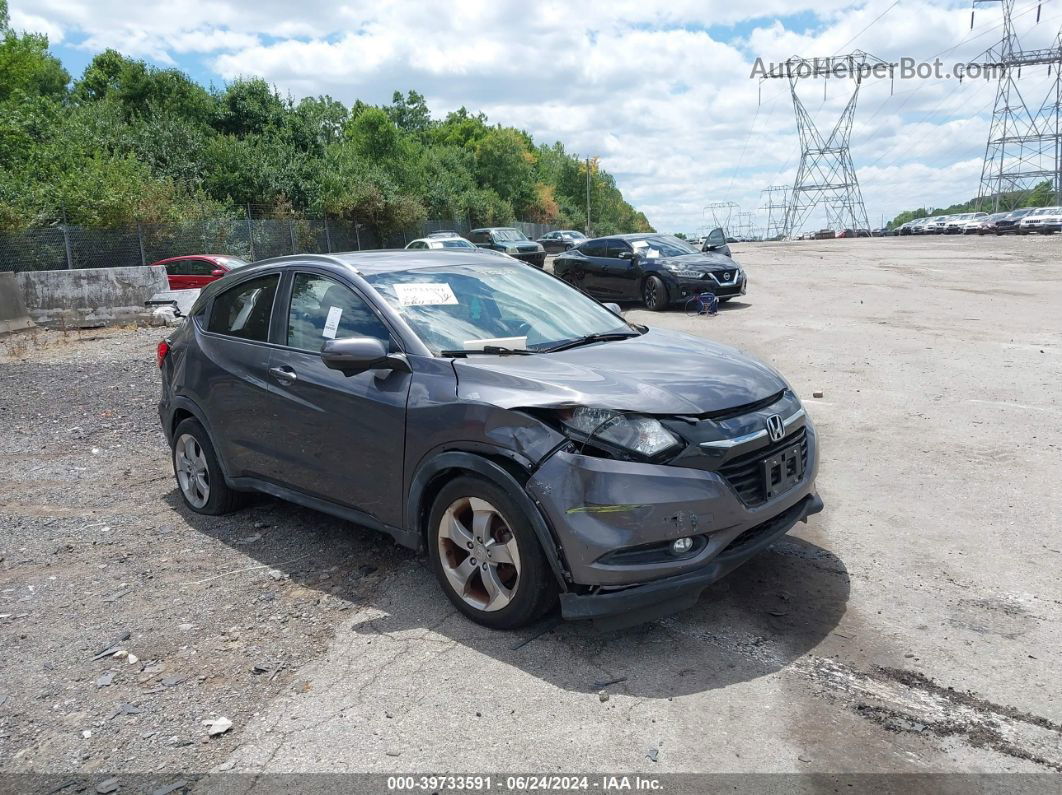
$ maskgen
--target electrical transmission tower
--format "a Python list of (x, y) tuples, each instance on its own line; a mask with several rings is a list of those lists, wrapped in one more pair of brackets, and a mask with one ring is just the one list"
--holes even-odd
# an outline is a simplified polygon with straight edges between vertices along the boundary
[(705, 232), (709, 231), (707, 224), (707, 212), (711, 211), (712, 222), (714, 226), (722, 228), (728, 236), (730, 233), (730, 223), (731, 217), (735, 211), (739, 209), (739, 205), (731, 201), (723, 201), (706, 204), (702, 210), (702, 216), (705, 220)]
[[(784, 226), (789, 197), (790, 185), (775, 185), (768, 187), (761, 191), (762, 204), (760, 209), (766, 212), (766, 224), (764, 232), (764, 239), (769, 240), (782, 237), (784, 233)], [(775, 196), (780, 194), (781, 200), (776, 199)]]
[(734, 230), (735, 237), (745, 240), (751, 239), (754, 235), (753, 213), (750, 211), (738, 211), (737, 218)]
[[(1007, 209), (1022, 203), (1031, 191), (1045, 181), (1049, 182), (1057, 204), (1062, 204), (1062, 45), (1062, 27), (1052, 47), (1030, 50), (1022, 50), (1014, 29), (1013, 14), (1016, 0), (974, 0), (974, 7), (991, 2), (999, 2), (1002, 8), (1004, 33), (1000, 44), (987, 50), (984, 66), (999, 70), (1000, 75), (982, 171), (978, 197), (978, 207), (991, 205), (993, 210), (999, 210), (1002, 201)], [(1030, 104), (1025, 97), (1032, 88), (1028, 73), (1029, 67), (1047, 65), (1048, 89), (1043, 102)], [(1023, 66), (1027, 70), (1025, 94), (1020, 87)]]
[[(871, 67), (886, 62), (859, 50), (846, 55), (809, 59), (793, 56), (779, 69), (767, 73), (768, 78), (788, 78), (795, 112), (801, 147), (801, 157), (784, 218), (782, 234), (788, 238), (802, 228), (814, 208), (824, 205), (830, 229), (869, 229), (869, 222), (849, 148), (849, 144), (859, 92), (864, 77), (872, 76)], [(849, 78), (854, 82), (850, 99), (828, 136), (823, 136), (798, 95), (799, 81), (809, 78), (832, 78)]]

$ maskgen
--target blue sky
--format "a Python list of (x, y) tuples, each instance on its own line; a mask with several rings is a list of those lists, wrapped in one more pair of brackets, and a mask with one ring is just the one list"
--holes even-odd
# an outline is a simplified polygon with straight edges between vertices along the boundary
[[(221, 85), (239, 75), (261, 75), (292, 96), (328, 94), (342, 101), (387, 102), (395, 89), (422, 91), (437, 117), (462, 105), (487, 113), (491, 120), (525, 128), (540, 142), (562, 141), (570, 152), (599, 156), (628, 198), (661, 230), (697, 232), (708, 220), (705, 204), (731, 200), (760, 219), (761, 188), (793, 181), (800, 152), (788, 84), (777, 79), (760, 85), (748, 76), (755, 58), (779, 62), (793, 55), (822, 56), (862, 49), (891, 62), (903, 57), (927, 59), (948, 49), (947, 63), (976, 59), (1001, 36), (1001, 13), (990, 4), (980, 7), (971, 31), (969, 3), (916, 1), (850, 3), (843, 0), (762, 0), (754, 4), (699, 0), (619, 0), (581, 3), (480, 0), (380, 2), (304, 0), (300, 3), (172, 0), (131, 5), (120, 0), (10, 0), (13, 26), (48, 33), (54, 51), (76, 77), (95, 53), (110, 47), (161, 66), (177, 66), (205, 85)], [(931, 79), (906, 81), (870, 80), (861, 86), (851, 149), (872, 224), (923, 203), (944, 205), (976, 196), (996, 83)], [(1035, 0), (1017, 4), (1017, 28), (1025, 46), (1049, 46), (1062, 26), (1062, 0), (1045, 0), (1038, 25)], [(830, 127), (854, 88), (847, 80), (803, 85), (799, 94), (821, 128)], [(1029, 95), (1039, 96), (1038, 76), (1026, 75)], [(825, 221), (821, 212), (808, 220), (811, 227)]]

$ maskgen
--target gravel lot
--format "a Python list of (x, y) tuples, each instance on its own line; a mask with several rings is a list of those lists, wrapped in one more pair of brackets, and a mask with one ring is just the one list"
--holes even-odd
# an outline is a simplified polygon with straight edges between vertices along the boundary
[[(824, 447), (819, 485), (827, 510), (707, 593), (695, 609), (642, 627), (605, 636), (583, 626), (546, 624), (517, 634), (493, 633), (466, 622), (443, 599), (420, 558), (354, 526), (264, 497), (231, 518), (201, 518), (180, 508), (156, 414), (155, 329), (22, 334), (0, 340), (0, 679), (0, 771), (195, 773), (216, 768), (255, 771), (363, 771), (1062, 772), (1062, 625), (1062, 430), (1062, 235), (1049, 238), (891, 238), (735, 246), (735, 256), (751, 274), (750, 295), (710, 318), (630, 310), (631, 318), (727, 341), (771, 362), (790, 378), (818, 424)], [(214, 737), (203, 723), (224, 716), (234, 725)]]

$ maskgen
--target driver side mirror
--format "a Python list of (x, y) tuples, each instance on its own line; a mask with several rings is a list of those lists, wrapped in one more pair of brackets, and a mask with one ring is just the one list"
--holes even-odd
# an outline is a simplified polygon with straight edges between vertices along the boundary
[(225, 275), (227, 271), (220, 269), (214, 269), (211, 273), (211, 277), (219, 278)]
[(622, 251), (618, 254), (618, 258), (622, 260), (633, 260), (634, 256), (633, 252), (629, 251)]
[(410, 368), (408, 362), (402, 354), (390, 354), (384, 342), (375, 338), (361, 337), (325, 341), (320, 356), (326, 367), (339, 371), (348, 377), (373, 369), (382, 369), (409, 372)]

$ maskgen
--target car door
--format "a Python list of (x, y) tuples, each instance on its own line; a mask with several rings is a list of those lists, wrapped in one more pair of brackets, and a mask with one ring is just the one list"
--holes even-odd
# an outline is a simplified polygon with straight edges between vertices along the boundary
[(278, 388), (273, 413), (279, 448), (273, 478), (300, 491), (357, 509), (384, 523), (400, 526), (402, 521), (406, 402), (412, 376), (405, 372), (373, 370), (350, 376), (326, 367), (319, 354), (326, 340), (372, 336), (399, 350), (388, 327), (365, 298), (351, 287), (321, 272), (299, 269), (291, 273), (282, 323), (278, 327), (281, 344), (273, 349), (269, 371)]
[(189, 262), (186, 260), (176, 260), (166, 263), (165, 266), (170, 290), (187, 289), (191, 287), (189, 269)]
[(722, 228), (717, 227), (709, 232), (705, 239), (702, 251), (707, 252), (712, 251), (730, 257), (732, 256), (730, 248), (726, 241), (726, 235)]
[(606, 258), (607, 262), (602, 271), (602, 291), (607, 293), (609, 297), (619, 300), (633, 299), (639, 296), (638, 279), (641, 269), (636, 266), (633, 257), (633, 250), (630, 244), (621, 239), (609, 239), (606, 243)]
[(189, 396), (203, 408), (214, 443), (218, 448), (229, 475), (235, 477), (261, 477), (271, 470), (273, 457), (272, 448), (274, 437), (270, 417), (274, 387), (267, 374), (271, 352), (269, 340), (273, 309), (280, 282), (280, 273), (274, 273), (240, 282), (214, 297), (203, 320), (195, 319), (198, 344), (204, 355), (193, 358), (189, 366), (197, 369), (189, 373), (187, 381), (195, 386)]
[(581, 246), (580, 250), (584, 256), (582, 263), (582, 277), (579, 283), (584, 290), (596, 297), (604, 297), (608, 295), (604, 288), (605, 276), (604, 272), (607, 261), (607, 240), (603, 238), (591, 240)]
[(186, 261), (188, 274), (186, 278), (189, 288), (201, 288), (220, 277), (221, 276), (215, 275), (215, 271), (224, 271), (224, 269), (210, 261), (202, 259), (190, 259)]

